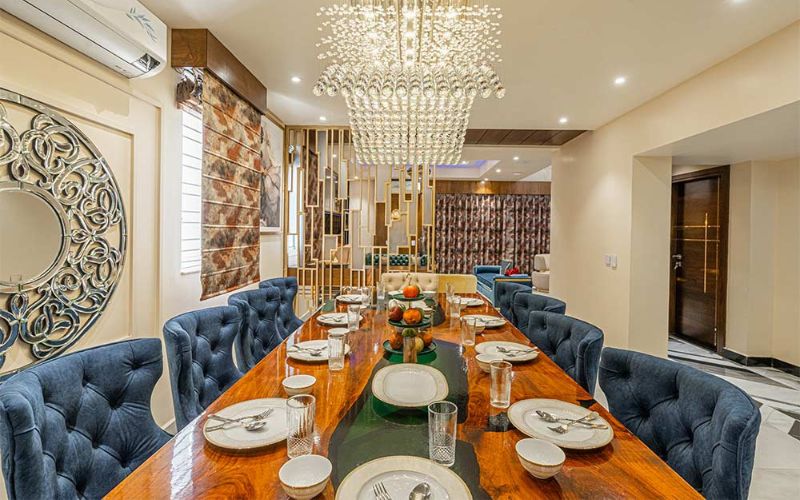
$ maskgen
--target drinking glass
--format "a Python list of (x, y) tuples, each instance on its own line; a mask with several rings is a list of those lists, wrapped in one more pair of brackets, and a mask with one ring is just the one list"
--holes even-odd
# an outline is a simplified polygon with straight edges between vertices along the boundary
[(328, 332), (328, 366), (330, 371), (339, 371), (344, 368), (345, 358), (346, 333), (342, 332), (341, 329), (335, 329)]
[(381, 282), (377, 286), (377, 305), (380, 311), (385, 307), (385, 303), (386, 289), (385, 284)]
[(369, 307), (371, 303), (371, 290), (369, 286), (365, 286), (359, 289), (361, 300), (362, 309), (365, 309)]
[(510, 362), (498, 360), (491, 363), (491, 377), (490, 400), (491, 406), (498, 408), (508, 408), (510, 405), (512, 378), (512, 366)]
[(455, 463), (455, 459), (457, 424), (457, 416), (458, 408), (454, 403), (446, 401), (439, 401), (431, 403), (428, 407), (429, 441), (429, 459), (443, 466), (450, 467)]
[(473, 346), (475, 343), (475, 339), (477, 328), (477, 319), (474, 317), (466, 317), (461, 319), (461, 337), (462, 345), (467, 346)]
[(315, 423), (315, 397), (311, 395), (297, 395), (288, 399), (286, 411), (287, 419), (287, 451), (289, 458), (293, 458), (304, 455), (313, 454)]
[(359, 329), (361, 314), (361, 304), (352, 304), (347, 306), (347, 318), (348, 330), (353, 333)]
[(446, 285), (446, 296), (448, 300), (448, 301), (453, 297), (454, 293), (454, 288), (453, 284), (448, 282)]
[(451, 318), (460, 318), (461, 312), (464, 307), (464, 304), (458, 296), (453, 296), (450, 301), (450, 314)]

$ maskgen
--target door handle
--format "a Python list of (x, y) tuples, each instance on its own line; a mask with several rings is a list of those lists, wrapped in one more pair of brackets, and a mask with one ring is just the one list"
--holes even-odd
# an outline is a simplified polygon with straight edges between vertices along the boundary
[(674, 262), (673, 265), (673, 270), (676, 270), (682, 267), (682, 254), (676, 254), (671, 256)]

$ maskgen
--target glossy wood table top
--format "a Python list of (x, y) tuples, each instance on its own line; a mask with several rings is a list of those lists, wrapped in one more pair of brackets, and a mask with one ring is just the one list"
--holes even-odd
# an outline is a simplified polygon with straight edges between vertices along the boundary
[[(313, 392), (317, 399), (316, 421), (319, 438), (315, 453), (326, 455), (332, 433), (369, 382), (374, 366), (385, 356), (381, 345), (390, 333), (385, 314), (368, 310), (359, 331), (350, 335), (351, 353), (342, 372), (328, 372), (327, 363), (311, 364), (294, 361), (287, 357), (286, 348), (296, 342), (326, 338), (327, 328), (319, 325), (314, 316), (211, 405), (205, 413), (193, 421), (109, 494), (109, 498), (126, 499), (157, 498), (286, 498), (278, 479), (278, 470), (287, 460), (285, 441), (252, 455), (237, 455), (217, 449), (206, 443), (202, 431), (207, 414), (244, 400), (269, 397), (286, 397), (280, 384), (284, 377), (301, 373), (313, 375), (318, 379)], [(480, 470), (480, 486), (493, 498), (699, 498), (699, 494), (614, 418), (551, 360), (541, 353), (535, 361), (514, 365), (515, 376), (512, 388), (512, 402), (530, 398), (549, 398), (587, 405), (601, 414), (613, 427), (616, 436), (610, 444), (599, 450), (579, 452), (566, 451), (567, 458), (561, 473), (549, 480), (535, 480), (520, 466), (514, 450), (515, 443), (526, 436), (513, 428), (506, 432), (486, 432), (490, 418), (504, 412), (489, 406), (490, 377), (481, 372), (474, 359), (475, 350), (468, 347), (463, 354), (467, 369), (469, 405), (468, 418), (458, 427), (458, 439), (473, 445)], [(520, 331), (508, 323), (502, 328), (487, 330), (476, 341), (507, 340), (530, 344)], [(433, 329), (435, 339), (459, 343), (461, 334), (455, 322), (446, 321)], [(489, 304), (467, 309), (470, 314), (479, 313), (500, 316)], [(321, 498), (334, 498), (334, 489), (331, 483)]]

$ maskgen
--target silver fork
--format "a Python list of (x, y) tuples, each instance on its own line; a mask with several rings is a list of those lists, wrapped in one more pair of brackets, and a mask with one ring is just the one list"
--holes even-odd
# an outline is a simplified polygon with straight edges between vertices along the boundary
[(206, 428), (206, 431), (212, 431), (224, 428), (229, 424), (239, 424), (246, 427), (249, 424), (260, 423), (267, 418), (274, 412), (274, 408), (270, 408), (258, 414), (240, 417), (235, 419), (231, 419), (214, 414), (210, 414), (208, 418), (223, 421), (223, 424)]
[(497, 346), (496, 349), (497, 351), (510, 356), (514, 356), (527, 354), (537, 351), (533, 348), (529, 349), (509, 349), (505, 347), (501, 346)]
[(392, 500), (391, 496), (386, 489), (382, 482), (378, 482), (374, 483), (372, 488), (375, 496), (376, 500)]
[(552, 427), (547, 427), (551, 430), (560, 434), (564, 434), (569, 431), (570, 426), (574, 425), (579, 424), (593, 420), (598, 417), (598, 413), (593, 411), (581, 418), (561, 425)]

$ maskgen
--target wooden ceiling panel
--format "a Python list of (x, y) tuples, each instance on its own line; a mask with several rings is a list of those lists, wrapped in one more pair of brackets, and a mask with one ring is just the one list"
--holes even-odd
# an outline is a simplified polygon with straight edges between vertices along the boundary
[(465, 138), (465, 145), (491, 145), (514, 146), (560, 146), (566, 143), (585, 132), (585, 130), (553, 130), (521, 129), (468, 129)]

